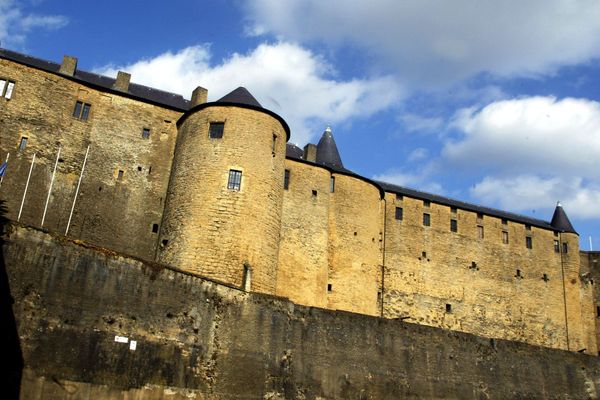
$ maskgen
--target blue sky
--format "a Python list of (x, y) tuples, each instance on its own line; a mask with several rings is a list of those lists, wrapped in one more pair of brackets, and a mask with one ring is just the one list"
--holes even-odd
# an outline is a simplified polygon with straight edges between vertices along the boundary
[(0, 39), (3, 47), (59, 62), (65, 53), (79, 58), (79, 68), (113, 76), (118, 69), (132, 73), (132, 81), (190, 96), (196, 85), (209, 89), (209, 100), (215, 100), (239, 86), (246, 86), (264, 106), (283, 116), (291, 126), (293, 143), (316, 142), (327, 124), (331, 126), (346, 167), (365, 176), (547, 220), (551, 218), (556, 201), (560, 200), (581, 237), (582, 249), (588, 249), (591, 235), (594, 249), (600, 250), (600, 19), (600, 2), (589, 0), (482, 1), (478, 0), (373, 0), (369, 1), (269, 0), (142, 1), (0, 0)]

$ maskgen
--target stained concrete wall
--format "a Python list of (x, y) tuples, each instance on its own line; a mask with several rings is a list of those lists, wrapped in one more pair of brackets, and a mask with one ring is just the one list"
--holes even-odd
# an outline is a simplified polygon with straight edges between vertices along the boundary
[[(10, 225), (1, 257), (7, 272), (25, 367), (21, 387), (22, 399), (175, 399), (179, 398), (214, 399), (396, 399), (400, 398), (475, 399), (490, 398), (581, 399), (596, 398), (600, 380), (600, 364), (597, 357), (500, 340), (496, 341), (436, 328), (356, 314), (304, 307), (274, 296), (246, 293), (158, 265), (146, 263), (104, 250), (92, 248), (34, 230)], [(128, 343), (115, 342), (115, 335), (127, 337)], [(135, 350), (129, 348), (132, 339), (138, 343)]]

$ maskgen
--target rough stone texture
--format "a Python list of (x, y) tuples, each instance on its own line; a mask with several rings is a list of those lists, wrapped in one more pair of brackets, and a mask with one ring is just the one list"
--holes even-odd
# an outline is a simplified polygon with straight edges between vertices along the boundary
[[(179, 127), (179, 135), (161, 234), (161, 241), (168, 240), (166, 246), (161, 246), (158, 256), (159, 260), (190, 272), (239, 286), (243, 284), (245, 269), (252, 269), (251, 290), (275, 294), (281, 220), (286, 133), (281, 123), (269, 114), (245, 108), (214, 104), (187, 115)], [(242, 171), (240, 191), (228, 190), (228, 177), (230, 170)], [(211, 122), (224, 122), (223, 138), (209, 138), (209, 126)], [(278, 137), (273, 145), (274, 136)]]
[(594, 294), (593, 294), (595, 314), (594, 323), (596, 335), (596, 342), (600, 344), (600, 268), (600, 251), (581, 251), (580, 254), (582, 277), (594, 285)]
[[(571, 250), (566, 255), (554, 251), (554, 240), (561, 240), (554, 232), (532, 227), (530, 231), (524, 225), (487, 216), (479, 219), (477, 214), (459, 209), (454, 214), (450, 207), (433, 203), (427, 206), (420, 200), (409, 198), (398, 199), (390, 192), (386, 196), (387, 207), (386, 230), (386, 268), (384, 296), (385, 317), (406, 317), (412, 322), (488, 336), (577, 351), (583, 349), (596, 355), (596, 341), (588, 327), (592, 312), (592, 284), (579, 278), (579, 265), (569, 256), (578, 254), (578, 237), (573, 234), (562, 234), (562, 242), (567, 242)], [(569, 344), (567, 348), (564, 291), (567, 295), (567, 319), (569, 323)], [(395, 207), (403, 207), (403, 220), (395, 220)], [(423, 212), (431, 215), (431, 226), (423, 226)], [(450, 219), (458, 220), (458, 232), (450, 232)], [(532, 236), (533, 249), (526, 248), (525, 236)], [(508, 232), (508, 244), (503, 243), (502, 232)], [(478, 225), (483, 227), (483, 238), (479, 238)], [(450, 312), (446, 312), (446, 304), (451, 306)]]
[[(160, 224), (177, 133), (175, 122), (181, 113), (114, 94), (103, 92), (57, 75), (0, 59), (0, 75), (16, 81), (12, 99), (0, 98), (0, 163), (10, 154), (8, 168), (0, 190), (0, 196), (7, 201), (8, 215), (13, 221), (17, 219), (33, 155), (36, 157), (20, 221), (32, 226), (40, 227), (59, 145), (62, 150), (43, 228), (64, 234), (88, 144), (90, 150), (68, 235), (137, 256), (153, 259), (158, 233), (152, 232), (153, 224)], [(87, 122), (74, 118), (72, 114), (77, 100), (92, 105)], [(24, 151), (17, 151), (21, 137), (28, 137), (27, 145)], [(151, 129), (149, 139), (141, 138), (143, 128)], [(124, 172), (119, 180), (119, 170)]]
[[(158, 265), (146, 263), (101, 249), (90, 248), (28, 228), (10, 226), (2, 250), (25, 364), (21, 390), (23, 399), (235, 399), (396, 399), (403, 398), (456, 399), (516, 398), (525, 399), (596, 399), (600, 376), (600, 360), (587, 355), (500, 340), (493, 340), (431, 327), (349, 313), (297, 306), (283, 299), (261, 294), (249, 294)], [(130, 351), (128, 344), (115, 342), (115, 334), (137, 341), (137, 348)]]

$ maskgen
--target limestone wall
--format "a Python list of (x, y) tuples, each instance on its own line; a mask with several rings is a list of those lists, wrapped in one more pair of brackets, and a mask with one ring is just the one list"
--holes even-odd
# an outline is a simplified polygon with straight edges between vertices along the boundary
[[(180, 126), (173, 172), (170, 183), (158, 258), (163, 262), (181, 267), (187, 271), (242, 287), (246, 268), (252, 272), (250, 290), (271, 293), (275, 292), (281, 218), (286, 134), (281, 122), (267, 113), (241, 107), (223, 106), (213, 104), (193, 112), (184, 119)], [(242, 171), (240, 190), (228, 190), (228, 177), (231, 170)], [(209, 127), (211, 122), (224, 122), (223, 138), (209, 138)], [(273, 152), (273, 135), (277, 137)]]
[[(20, 221), (29, 225), (40, 227), (59, 146), (61, 151), (43, 228), (64, 234), (67, 227), (69, 215), (88, 144), (89, 154), (69, 231), (70, 236), (145, 258), (153, 259), (177, 133), (175, 122), (181, 113), (109, 92), (97, 90), (61, 76), (0, 59), (0, 75), (16, 82), (11, 100), (0, 98), (0, 162), (4, 162), (9, 152), (8, 167), (0, 189), (0, 197), (6, 200), (10, 219), (17, 219), (34, 153), (36, 157)], [(87, 120), (73, 117), (76, 101), (91, 105)], [(28, 138), (25, 148), (19, 151), (21, 138)], [(146, 140), (142, 134), (144, 127), (150, 131)]]
[[(495, 341), (467, 334), (363, 315), (297, 306), (285, 300), (268, 295), (245, 293), (158, 265), (142, 262), (105, 250), (86, 247), (30, 229), (11, 227), (2, 248), (2, 285), (12, 296), (24, 366), (21, 387), (22, 399), (92, 398), (97, 399), (348, 399), (474, 399), (489, 398), (582, 399), (597, 398), (600, 381), (600, 364), (597, 357), (500, 340)], [(2, 313), (3, 322), (9, 315)]]

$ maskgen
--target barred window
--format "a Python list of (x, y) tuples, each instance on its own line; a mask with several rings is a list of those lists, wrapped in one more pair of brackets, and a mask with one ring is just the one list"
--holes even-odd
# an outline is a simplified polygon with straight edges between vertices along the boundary
[(238, 191), (240, 190), (241, 184), (242, 175), (242, 171), (234, 170), (229, 170), (229, 175), (227, 187), (229, 190)]

